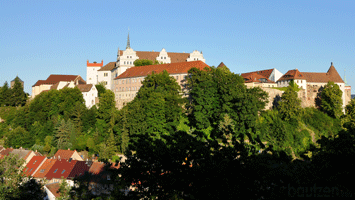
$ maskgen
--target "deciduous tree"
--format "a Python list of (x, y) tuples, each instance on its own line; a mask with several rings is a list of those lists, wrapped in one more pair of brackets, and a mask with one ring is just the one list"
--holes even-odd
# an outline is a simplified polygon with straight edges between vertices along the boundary
[(338, 85), (333, 82), (329, 81), (322, 91), (320, 95), (321, 99), (321, 103), (320, 107), (322, 111), (326, 113), (330, 116), (335, 118), (339, 118), (343, 113), (342, 112), (342, 104), (343, 106), (342, 97), (342, 92), (339, 87)]

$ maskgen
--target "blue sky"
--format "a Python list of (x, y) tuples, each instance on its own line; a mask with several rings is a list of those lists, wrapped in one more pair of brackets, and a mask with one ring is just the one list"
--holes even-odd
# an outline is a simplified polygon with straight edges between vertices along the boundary
[(163, 47), (169, 52), (191, 52), (195, 50), (202, 51), (207, 64), (216, 66), (222, 61), (236, 74), (252, 71), (275, 68), (284, 73), (295, 68), (305, 72), (326, 72), (332, 63), (343, 78), (345, 69), (348, 82), (352, 87), (352, 93), (355, 94), (355, 1), (300, 0), (294, 1), (287, 0), (273, 1), (262, 0), (258, 1), (210, 1), (206, 0), (150, 1), (91, 1), (85, 0), (57, 1), (52, 0), (34, 1), (2, 0), (0, 4), (0, 36), (0, 86), (6, 81), (10, 82), (17, 74), (25, 83), (25, 91), (31, 94), (31, 86), (38, 80), (44, 80), (51, 74), (61, 74), (80, 75), (86, 80), (86, 60), (108, 63), (116, 60), (117, 48), (125, 49), (128, 29), (130, 29), (131, 48), (140, 51), (160, 51)]

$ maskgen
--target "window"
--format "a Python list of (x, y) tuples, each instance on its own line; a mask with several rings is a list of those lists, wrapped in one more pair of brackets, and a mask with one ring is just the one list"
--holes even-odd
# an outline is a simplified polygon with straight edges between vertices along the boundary
[(35, 162), (33, 163), (34, 165), (37, 161), (36, 159)]
[(52, 173), (56, 173), (58, 169), (57, 169)]
[(126, 61), (124, 61), (124, 64), (126, 64)]
[(92, 100), (92, 104), (94, 104), (94, 100)]
[(91, 78), (88, 79), (91, 80)]
[(166, 57), (163, 58), (166, 59)]
[(104, 77), (107, 77), (108, 75), (108, 73), (104, 73)]
[(34, 169), (32, 167), (29, 172), (30, 172)]
[(129, 56), (126, 57), (129, 58)]
[(132, 58), (132, 56), (129, 57)]
[(41, 169), (43, 170), (40, 170), (40, 173), (44, 173), (45, 169)]
[(64, 170), (60, 173), (62, 174), (66, 171)]
[(163, 59), (163, 57), (160, 58)]
[(104, 85), (107, 85), (107, 81), (103, 82), (106, 84)]

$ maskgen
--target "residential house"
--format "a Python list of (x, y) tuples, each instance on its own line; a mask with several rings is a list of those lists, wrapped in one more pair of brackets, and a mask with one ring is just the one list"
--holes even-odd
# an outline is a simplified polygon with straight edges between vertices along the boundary
[(33, 150), (28, 150), (24, 149), (21, 147), (18, 149), (14, 149), (10, 152), (9, 153), (9, 154), (13, 154), (18, 155), (19, 158), (24, 159), (25, 162), (24, 162), (22, 166), (25, 167), (30, 160), (31, 160), (33, 156), (36, 156), (41, 155), (40, 153), (36, 151), (37, 152), (31, 151)]
[(130, 68), (120, 75), (114, 79), (115, 88), (114, 93), (115, 93), (116, 105), (117, 108), (120, 109), (127, 103), (133, 100), (136, 94), (142, 85), (142, 82), (146, 76), (152, 73), (152, 72), (159, 73), (163, 72), (165, 70), (169, 73), (171, 77), (175, 78), (178, 83), (182, 88), (183, 92), (187, 92), (185, 89), (186, 79), (188, 72), (191, 68), (197, 68), (201, 70), (210, 66), (201, 61), (193, 61), (189, 62), (183, 62), (167, 64), (153, 65), (143, 66)]
[(44, 156), (33, 156), (32, 158), (27, 164), (23, 170), (24, 174), (27, 176), (33, 176), (37, 171), (46, 160), (47, 158)]
[(53, 183), (52, 183), (44, 185), (44, 189), (45, 189), (47, 195), (44, 200), (55, 200), (59, 198), (60, 196), (59, 190), (60, 186), (60, 183), (55, 182)]
[(44, 163), (37, 168), (37, 170), (31, 175), (38, 181), (42, 181), (46, 182), (45, 179), (45, 178), (47, 174), (53, 166), (57, 161), (56, 159), (45, 159)]
[(71, 150), (67, 149), (69, 150), (58, 150), (53, 157), (53, 159), (57, 159), (59, 160), (63, 159), (68, 160), (71, 158), (73, 160), (83, 161), (83, 160), (79, 154), (76, 150)]

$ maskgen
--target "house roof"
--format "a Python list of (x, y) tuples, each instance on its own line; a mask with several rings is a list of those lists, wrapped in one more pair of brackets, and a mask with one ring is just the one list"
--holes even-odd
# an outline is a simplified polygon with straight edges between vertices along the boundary
[(73, 150), (75, 151), (69, 150), (58, 150), (54, 156), (55, 159), (63, 159), (70, 160), (68, 159), (72, 157), (71, 156), (77, 151)]
[(56, 198), (60, 197), (59, 189), (60, 187), (60, 183), (56, 183), (58, 182), (54, 183), (53, 183), (45, 185), (45, 186)]
[(266, 77), (262, 75), (255, 73), (247, 73), (245, 74), (241, 74), (241, 75), (244, 79), (246, 84), (247, 83), (255, 82), (264, 83), (262, 82), (269, 83), (276, 83), (270, 80)]
[(26, 159), (28, 155), (32, 152), (31, 150), (19, 149), (14, 149), (9, 153), (14, 154), (15, 154), (19, 156), (19, 158)]
[[(190, 53), (179, 53), (167, 52), (168, 56), (171, 60), (171, 63), (184, 62), (186, 62), (190, 55)], [(159, 56), (160, 52), (146, 51), (136, 51), (136, 54), (139, 58), (140, 59), (156, 60), (157, 57)], [(121, 50), (120, 49), (120, 53), (121, 57), (123, 55), (123, 51)]]
[(75, 178), (76, 176), (80, 176), (85, 174), (85, 172), (89, 172), (89, 170), (91, 166), (92, 162), (84, 161), (77, 161), (75, 165), (68, 176), (68, 178)]
[(136, 67), (132, 67), (128, 69), (123, 73), (114, 79), (128, 78), (131, 77), (142, 77), (146, 76), (154, 71), (155, 73), (159, 73), (164, 71), (165, 70), (170, 74), (178, 74), (187, 73), (191, 68), (195, 67), (201, 70), (205, 68), (205, 67), (209, 67), (208, 65), (201, 61), (193, 61), (189, 62), (171, 63), (169, 64), (151, 65)]
[(54, 178), (60, 179), (62, 178), (66, 179), (69, 175), (74, 167), (77, 161), (78, 160), (70, 160), (72, 161), (61, 159), (62, 160), (57, 160), (54, 165), (50, 168), (48, 172), (45, 176), (46, 180), (50, 180)]
[(58, 160), (52, 159), (47, 159), (39, 168), (37, 171), (33, 176), (33, 177), (38, 178), (44, 178), (49, 171), (57, 161)]
[(98, 70), (99, 71), (110, 71), (116, 68), (116, 62), (110, 62), (103, 67)]
[(86, 84), (86, 82), (82, 79), (80, 75), (55, 75), (51, 74), (46, 80), (40, 80), (35, 83), (32, 87), (42, 85), (42, 84), (53, 85), (61, 81), (69, 82), (74, 81), (78, 79), (79, 79), (79, 84)]
[(256, 73), (256, 74), (264, 76), (265, 78), (269, 78), (274, 69), (269, 69), (265, 70), (257, 71), (245, 73), (240, 74), (243, 76), (243, 75), (248, 76), (248, 75)]
[(38, 86), (41, 85), (45, 83), (45, 80), (38, 80), (32, 87)]
[(14, 150), (13, 148), (9, 148), (2, 150), (0, 153), (0, 154), (5, 156), (10, 155), (8, 154)]
[(59, 82), (55, 84), (50, 87), (50, 90), (57, 90), (58, 87), (60, 82)]
[(93, 86), (93, 84), (80, 84), (76, 86), (81, 92), (89, 92)]
[[(327, 72), (326, 73), (310, 72), (300, 72), (296, 69), (297, 70), (290, 70), (277, 81), (279, 81), (295, 79), (304, 79), (308, 82), (317, 82), (326, 83), (330, 81), (337, 83), (344, 83), (344, 82), (333, 65), (333, 63), (331, 63), (331, 65)], [(286, 77), (285, 75), (290, 75)]]
[(44, 156), (33, 156), (32, 159), (31, 159), (23, 170), (25, 175), (28, 176), (29, 176), (33, 173), (35, 172), (35, 171), (46, 157)]
[(290, 70), (280, 78), (277, 82), (280, 81), (290, 80), (299, 79), (304, 79), (302, 80), (306, 79), (304, 75), (302, 74), (304, 73), (299, 72), (298, 69), (293, 69), (295, 70)]

